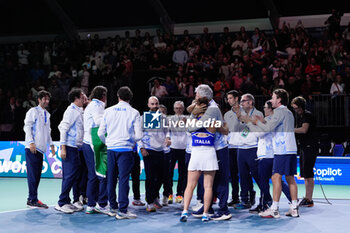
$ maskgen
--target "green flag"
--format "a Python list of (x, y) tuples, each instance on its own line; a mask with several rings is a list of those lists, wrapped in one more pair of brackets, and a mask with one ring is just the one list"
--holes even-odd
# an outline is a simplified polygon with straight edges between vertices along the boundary
[(97, 127), (91, 129), (92, 142), (93, 146), (94, 153), (95, 157), (95, 164), (96, 174), (101, 177), (106, 177), (107, 163), (107, 149), (106, 145), (102, 142), (97, 133), (99, 128)]

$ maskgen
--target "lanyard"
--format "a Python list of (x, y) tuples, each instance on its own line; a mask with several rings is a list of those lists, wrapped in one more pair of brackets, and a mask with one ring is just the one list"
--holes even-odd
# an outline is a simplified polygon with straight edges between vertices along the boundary
[(256, 108), (253, 108), (250, 114), (250, 118), (251, 117), (255, 109)]

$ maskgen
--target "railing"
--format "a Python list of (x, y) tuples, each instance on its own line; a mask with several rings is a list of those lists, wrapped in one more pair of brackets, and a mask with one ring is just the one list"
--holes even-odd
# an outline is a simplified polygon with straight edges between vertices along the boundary
[[(307, 99), (307, 104), (306, 109), (312, 112), (315, 118), (316, 122), (316, 126), (321, 127), (350, 127), (350, 95), (330, 95), (324, 94), (322, 95), (312, 95), (308, 101)], [(168, 108), (168, 113), (173, 115), (173, 106), (174, 102), (179, 100), (183, 101), (186, 107), (191, 104), (193, 98), (179, 97), (166, 97), (160, 99), (160, 103), (164, 105)], [(255, 96), (255, 105), (258, 110), (262, 111), (265, 102), (271, 98), (268, 96), (262, 96), (258, 95), (260, 96)], [(223, 112), (227, 111), (229, 107), (223, 98), (214, 98), (215, 101), (220, 105)]]
[(308, 100), (307, 105), (307, 109), (311, 111), (315, 117), (316, 125), (320, 127), (346, 127), (350, 126), (349, 111), (349, 101), (350, 95), (312, 95), (310, 100)]

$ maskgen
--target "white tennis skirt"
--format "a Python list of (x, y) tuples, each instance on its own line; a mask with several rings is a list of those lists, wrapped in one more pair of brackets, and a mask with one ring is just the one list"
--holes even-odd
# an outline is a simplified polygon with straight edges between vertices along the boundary
[(189, 162), (188, 171), (214, 171), (219, 169), (218, 164), (215, 148), (211, 146), (193, 146), (192, 148), (191, 157)]

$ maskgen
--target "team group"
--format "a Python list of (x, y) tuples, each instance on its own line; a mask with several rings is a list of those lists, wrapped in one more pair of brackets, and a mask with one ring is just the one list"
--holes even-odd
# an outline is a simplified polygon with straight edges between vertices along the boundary
[[(134, 93), (127, 87), (122, 87), (117, 91), (118, 104), (105, 109), (107, 98), (107, 89), (102, 86), (94, 87), (88, 100), (82, 89), (72, 89), (67, 97), (71, 103), (67, 108), (59, 125), (62, 163), (62, 189), (55, 209), (64, 213), (71, 213), (84, 210), (79, 185), (81, 163), (85, 163), (88, 171), (86, 193), (87, 201), (86, 214), (98, 212), (121, 219), (137, 218), (136, 214), (128, 210), (129, 200), (129, 179), (132, 174), (134, 197), (133, 205), (141, 206), (145, 205), (141, 200), (139, 188), (140, 160), (138, 151), (142, 155), (146, 177), (146, 210), (152, 212), (175, 201), (183, 204), (183, 210), (179, 221), (186, 222), (189, 216), (188, 211), (195, 187), (197, 187), (197, 205), (193, 207), (192, 215), (205, 221), (214, 220), (229, 220), (232, 216), (228, 208), (232, 206), (236, 209), (248, 209), (255, 205), (255, 193), (252, 177), (261, 191), (258, 205), (249, 211), (265, 218), (280, 218), (279, 203), (282, 190), (291, 204), (286, 216), (299, 217), (299, 206), (313, 206), (312, 197), (313, 183), (306, 187), (307, 192), (311, 188), (311, 197), (305, 198), (298, 204), (297, 187), (294, 176), (297, 172), (297, 148), (295, 133), (307, 133), (304, 128), (311, 126), (306, 116), (299, 128), (295, 128), (294, 114), (287, 108), (289, 101), (288, 93), (283, 89), (274, 90), (271, 100), (267, 101), (264, 106), (265, 115), (254, 107), (255, 103), (254, 95), (246, 94), (241, 96), (234, 89), (226, 94), (227, 101), (231, 108), (223, 116), (219, 107), (213, 99), (213, 91), (208, 85), (199, 85), (196, 89), (196, 97), (192, 104), (185, 109), (192, 115), (188, 116), (183, 115), (185, 108), (183, 101), (175, 101), (174, 106), (175, 115), (166, 118), (166, 107), (159, 104), (157, 97), (151, 96), (148, 100), (149, 111), (154, 113), (153, 118), (177, 123), (169, 128), (152, 129), (144, 128), (142, 116), (130, 104)], [(49, 208), (39, 200), (37, 192), (40, 179), (44, 154), (49, 144), (54, 155), (55, 151), (51, 138), (50, 115), (47, 109), (51, 95), (46, 91), (40, 91), (38, 95), (38, 106), (30, 109), (25, 118), (27, 174), (29, 191), (27, 207)], [(306, 159), (307, 163), (301, 163), (301, 175), (308, 181), (313, 180), (314, 159)], [(295, 112), (305, 116), (305, 100), (301, 97), (297, 97), (291, 101)], [(177, 161), (179, 174), (176, 198), (173, 198), (172, 185), (173, 170)], [(203, 124), (193, 124), (186, 128), (179, 127), (182, 123), (192, 119)], [(209, 125), (205, 128), (205, 121), (213, 120), (222, 124)], [(228, 203), (230, 182), (232, 186), (232, 200)], [(217, 198), (219, 207), (216, 211), (211, 207)], [(273, 184), (273, 194), (271, 197), (269, 183), (270, 178)], [(161, 202), (159, 192), (163, 185), (163, 197)], [(68, 195), (73, 188), (73, 203)], [(117, 198), (116, 187), (119, 181)], [(286, 183), (281, 179), (285, 176)]]

